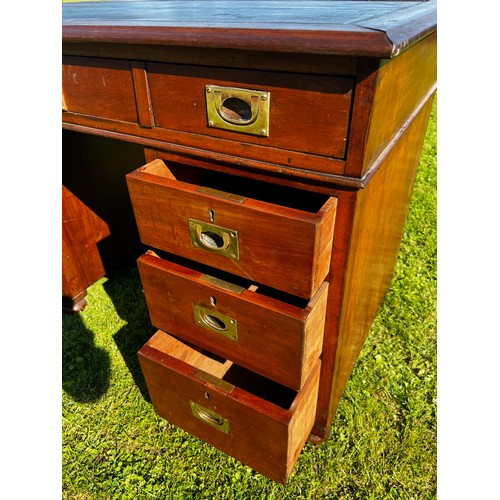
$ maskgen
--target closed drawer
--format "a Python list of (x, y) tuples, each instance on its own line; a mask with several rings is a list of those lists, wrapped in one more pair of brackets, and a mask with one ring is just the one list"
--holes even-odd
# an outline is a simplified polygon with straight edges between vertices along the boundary
[[(147, 68), (155, 126), (166, 129), (206, 135), (239, 143), (233, 144), (220, 142), (219, 149), (245, 156), (245, 147), (239, 147), (240, 143), (252, 144), (343, 159), (345, 152), (353, 85), (353, 79), (326, 76), (202, 67), (167, 64), (148, 63)], [(262, 92), (268, 115), (267, 123), (260, 120), (265, 112), (264, 107), (259, 111), (258, 103), (262, 97)], [(256, 129), (249, 128), (248, 123), (256, 123)], [(247, 91), (242, 95), (230, 89)], [(215, 119), (208, 115), (213, 110)], [(219, 93), (218, 100), (211, 97)]]
[(323, 282), (329, 270), (336, 206), (336, 198), (236, 177), (177, 164), (166, 165), (162, 160), (156, 160), (127, 175), (128, 187), (141, 239), (146, 245), (194, 260), (303, 298), (310, 298)]
[(118, 60), (82, 57), (73, 57), (65, 56), (63, 60), (62, 82), (64, 111), (87, 115), (100, 118), (137, 123), (138, 119), (137, 112), (131, 62)]
[(289, 297), (274, 297), (271, 289), (262, 290), (241, 279), (237, 285), (221, 279), (215, 270), (209, 275), (161, 258), (152, 252), (148, 252), (137, 261), (152, 323), (156, 327), (197, 345), (286, 386), (297, 390), (301, 388), (319, 356), (322, 344), (328, 287), (325, 281), (311, 301)]
[(308, 380), (301, 391), (296, 392), (267, 380), (232, 363), (194, 349), (159, 330), (139, 351), (140, 363), (154, 408), (161, 417), (237, 459), (277, 482), (286, 482), (313, 426), (317, 400), (320, 360), (317, 361)]

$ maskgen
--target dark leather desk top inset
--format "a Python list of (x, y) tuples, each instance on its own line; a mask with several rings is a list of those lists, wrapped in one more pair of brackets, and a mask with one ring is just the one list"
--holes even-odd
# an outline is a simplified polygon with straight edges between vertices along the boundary
[(255, 0), (206, 2), (197, 0), (126, 1), (89, 2), (63, 4), (63, 42), (98, 42), (219, 47), (238, 49), (289, 52), (297, 51), (324, 54), (393, 57), (417, 40), (434, 30), (436, 26), (436, 0), (423, 1), (301, 0)]

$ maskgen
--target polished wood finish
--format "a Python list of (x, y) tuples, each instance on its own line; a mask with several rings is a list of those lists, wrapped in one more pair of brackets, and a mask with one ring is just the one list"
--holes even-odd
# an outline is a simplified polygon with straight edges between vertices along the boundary
[[(275, 74), (246, 71), (236, 71), (177, 65), (147, 64), (136, 61), (123, 61), (98, 58), (64, 56), (63, 61), (63, 92), (65, 129), (88, 132), (85, 128), (92, 128), (91, 133), (107, 130), (112, 134), (134, 135), (146, 145), (151, 139), (172, 143), (171, 148), (195, 148), (208, 154), (212, 151), (238, 158), (247, 158), (250, 166), (266, 157), (266, 164), (271, 161), (295, 170), (295, 175), (305, 175), (296, 168), (306, 168), (331, 173), (342, 173), (345, 165), (339, 160), (344, 154), (350, 108), (352, 80), (347, 78), (314, 77), (297, 74)], [(207, 122), (204, 86), (208, 83), (248, 88), (258, 87), (271, 92), (270, 137), (257, 137), (232, 131), (223, 131), (207, 127)], [(312, 163), (308, 154), (315, 154), (316, 160)], [(321, 131), (314, 125), (318, 122), (322, 124)]]
[(63, 309), (68, 312), (77, 312), (85, 306), (86, 289), (100, 278), (139, 256), (142, 249), (135, 223), (125, 180), (125, 174), (145, 162), (143, 149), (134, 144), (66, 131), (62, 131), (64, 145), (62, 159), (63, 172), (62, 203), (62, 285)]
[(154, 127), (154, 122), (152, 106), (145, 64), (142, 62), (134, 62), (131, 64), (132, 68), (132, 73), (136, 98), (137, 108), (140, 126), (143, 127), (150, 128)]
[[(361, 91), (354, 103), (359, 135), (351, 138), (360, 146), (348, 154), (347, 166), (367, 179), (365, 189), (340, 192), (338, 198), (336, 226), (332, 258), (329, 299), (322, 358), (323, 359), (317, 417), (312, 440), (321, 441), (328, 437), (334, 415), (348, 379), (376, 313), (390, 284), (405, 224), (408, 207), (435, 91), (436, 35), (431, 35), (392, 61), (385, 61), (376, 72), (372, 61), (366, 61), (360, 82)], [(399, 97), (395, 102), (390, 97), (392, 92)], [(411, 84), (416, 78), (420, 82), (416, 85)]]
[(328, 407), (323, 410), (323, 399), (318, 404), (319, 412), (324, 411), (323, 418), (327, 417), (325, 427), (329, 428), (349, 376), (365, 340), (371, 325), (390, 284), (399, 250), (420, 155), (421, 149), (425, 135), (433, 99), (429, 99), (406, 133), (391, 151), (383, 165), (374, 176), (366, 189), (358, 192), (352, 222), (351, 237), (345, 275), (343, 298), (338, 326), (337, 343)]
[[(204, 11), (210, 4), (196, 4), (194, 9), (190, 2), (162, 2), (134, 4), (134, 15), (141, 14), (141, 22), (135, 21), (128, 11), (131, 2), (105, 2), (90, 6), (83, 4), (65, 4), (63, 10), (64, 54), (83, 55), (94, 64), (108, 55), (125, 61), (121, 63), (144, 64), (140, 61), (161, 61), (217, 67), (233, 67), (320, 74), (359, 76), (356, 66), (360, 56), (370, 56), (375, 63), (380, 58), (390, 58), (403, 51), (412, 43), (432, 32), (435, 1), (425, 2), (366, 2), (334, 1), (308, 2), (283, 10), (279, 3), (262, 2), (250, 3), (249, 11), (241, 10), (241, 3), (236, 17), (229, 2), (219, 2), (216, 12)], [(64, 119), (68, 129), (91, 133), (109, 132), (109, 137), (118, 133), (152, 147), (152, 141), (164, 141), (162, 148), (175, 151), (179, 146), (197, 148), (197, 155), (225, 153), (254, 167), (264, 157), (268, 164), (279, 164), (292, 175), (307, 175), (308, 170), (336, 174), (344, 172), (343, 153), (344, 143), (332, 143), (328, 137), (318, 143), (326, 150), (312, 158), (300, 153), (301, 149), (285, 151), (255, 139), (251, 147), (242, 148), (236, 141), (226, 142), (227, 136), (210, 130), (210, 139), (200, 134), (186, 134), (181, 127), (155, 128), (149, 114), (149, 90), (143, 81), (136, 90), (139, 118), (121, 117), (123, 111), (114, 117), (84, 108), (74, 107), (70, 96), (67, 113)], [(313, 109), (297, 105), (284, 123), (293, 115), (307, 132), (312, 119), (315, 125), (330, 119), (334, 134), (333, 139), (343, 141), (343, 107), (337, 116), (323, 115), (323, 120)], [(302, 147), (322, 136), (320, 132), (301, 135), (298, 128), (287, 144), (302, 142)], [(75, 65), (70, 63), (63, 76), (63, 87), (72, 89), (71, 78), (75, 78)], [(104, 108), (109, 105), (103, 101), (108, 89), (87, 97), (91, 103), (97, 99)], [(354, 166), (347, 165), (346, 174), (356, 176), (367, 169), (359, 168), (356, 161)], [(186, 115), (185, 103), (180, 102), (178, 116)], [(94, 70), (94, 77), (107, 82), (111, 75), (105, 77)], [(213, 24), (213, 19), (227, 11), (227, 16)], [(260, 7), (265, 8), (266, 16), (256, 12)], [(227, 23), (237, 23), (229, 32)], [(112, 71), (112, 64), (107, 64), (107, 72)], [(81, 71), (88, 72), (89, 68), (77, 67)], [(189, 21), (182, 17), (189, 11)], [(285, 138), (289, 133), (284, 129), (282, 133)], [(179, 102), (175, 99), (167, 105)]]
[[(275, 298), (272, 291), (257, 287), (254, 291), (250, 283), (239, 283), (240, 289), (235, 291), (226, 289), (205, 279), (209, 275), (163, 259), (150, 252), (137, 261), (152, 323), (155, 327), (195, 344), (220, 356), (227, 357), (236, 363), (279, 383), (296, 390), (301, 388), (320, 354), (323, 336), (328, 284), (324, 283), (311, 301), (298, 301), (292, 297), (286, 302), (287, 297)], [(237, 339), (229, 338), (223, 335), (225, 331), (197, 323), (193, 310), (194, 306), (201, 306), (211, 313), (218, 313), (232, 319), (237, 324)], [(214, 269), (207, 269), (216, 276), (221, 274)]]
[[(155, 410), (159, 415), (190, 433), (213, 445), (281, 484), (286, 482), (314, 423), (314, 412), (317, 393), (320, 363), (318, 359), (308, 380), (298, 394), (224, 360), (217, 361), (209, 355), (205, 355), (159, 330), (139, 352), (139, 358)], [(216, 413), (229, 422), (230, 432), (226, 433), (193, 416), (190, 401)], [(218, 383), (219, 379), (234, 385), (234, 389)], [(210, 374), (212, 378), (200, 376), (199, 370)]]
[(376, 91), (371, 109), (370, 122), (367, 131), (367, 142), (365, 151), (362, 172), (353, 174), (362, 176), (372, 165), (393, 138), (403, 131), (409, 118), (422, 102), (426, 102), (429, 94), (434, 92), (437, 75), (437, 34), (434, 33), (415, 46), (411, 51), (405, 52), (393, 61), (386, 60), (382, 61), (377, 77)]
[(143, 2), (135, 4), (135, 16), (130, 15), (130, 4), (126, 1), (105, 2), (101, 4), (81, 5), (66, 4), (63, 13), (63, 37), (66, 42), (98, 42), (193, 47), (228, 48), (242, 50), (262, 50), (268, 52), (283, 52), (387, 58), (392, 57), (433, 30), (435, 23), (435, 0), (426, 2), (408, 1), (340, 1), (316, 0), (311, 1), (289, 0), (285, 9), (282, 1), (261, 1), (241, 0), (236, 8), (231, 0), (219, 1), (215, 7), (212, 3), (186, 0), (182, 2)]
[(137, 114), (131, 63), (127, 61), (110, 60), (95, 58), (81, 58), (64, 56), (63, 61), (62, 86), (65, 111), (134, 123), (138, 121)]
[(332, 277), (331, 281), (322, 357), (323, 361), (317, 413), (313, 441), (325, 440), (329, 435), (332, 421), (346, 384), (379, 307), (391, 282), (403, 232), (421, 150), (432, 104), (432, 99), (428, 99), (417, 117), (383, 163), (364, 190), (342, 193), (339, 197), (337, 212), (336, 235), (332, 259)]
[[(183, 256), (303, 298), (310, 298), (322, 283), (328, 273), (335, 217), (336, 199), (323, 196), (308, 196), (304, 193), (275, 188), (257, 183), (251, 190), (249, 182), (236, 184), (236, 179), (217, 175), (208, 171), (193, 172), (194, 176), (204, 175), (201, 179), (187, 179), (187, 183), (175, 177), (188, 174), (186, 167), (182, 166), (172, 173), (173, 165), (168, 165), (160, 160), (156, 160), (126, 176), (141, 240), (145, 245)], [(240, 254), (237, 259), (215, 253), (193, 244), (187, 219), (211, 223), (237, 233)], [(244, 196), (251, 195), (261, 196), (267, 191), (269, 201), (249, 198), (239, 201), (227, 197), (202, 191), (203, 186)], [(277, 203), (292, 203), (292, 207), (281, 205)]]
[(393, 60), (367, 61), (360, 68), (360, 80), (358, 86), (358, 94), (353, 106), (353, 128), (350, 139), (351, 148), (347, 157), (345, 172), (348, 176), (365, 177), (371, 170), (375, 170), (392, 147), (391, 143), (396, 142), (420, 110), (421, 104), (426, 102), (436, 89), (437, 49), (437, 33), (430, 35), (419, 43)]
[[(233, 147), (238, 143), (211, 136), (191, 134), (184, 132), (156, 127), (150, 128), (145, 128), (135, 124), (99, 118), (70, 112), (65, 112), (63, 119), (63, 129), (99, 135), (120, 140), (130, 140), (150, 148), (159, 148), (165, 151), (206, 158), (241, 165), (241, 167), (255, 168), (263, 171), (274, 170), (282, 175), (330, 181), (332, 174), (342, 174), (344, 170), (344, 161), (339, 159), (268, 147), (257, 144), (247, 144), (244, 157), (238, 156), (237, 151), (241, 151), (241, 146)], [(340, 180), (344, 179), (347, 183), (352, 182), (350, 178), (345, 178), (339, 175)]]
[[(232, 141), (237, 141), (239, 145), (228, 145), (229, 151), (245, 157), (246, 143), (333, 157), (343, 158), (345, 149), (353, 81), (350, 79), (292, 73), (271, 73), (267, 72), (148, 63), (147, 67), (156, 125), (159, 127), (213, 136)], [(207, 116), (205, 100), (205, 88), (206, 84), (270, 92), (269, 137), (260, 137), (234, 131), (207, 127)]]
[(197, 66), (203, 66), (278, 71), (308, 74), (315, 74), (339, 76), (355, 76), (358, 59), (354, 57), (296, 53), (281, 53), (278, 58), (269, 56), (268, 52), (260, 51), (228, 49), (220, 46), (217, 50), (205, 47), (194, 47), (150, 45), (114, 43), (68, 42), (63, 42), (63, 53), (71, 56), (99, 57), (151, 62), (163, 62), (173, 64), (187, 64)]
[(110, 234), (108, 225), (83, 203), (68, 189), (63, 185), (62, 190), (62, 284), (63, 308), (66, 312), (80, 312), (86, 305), (85, 297), (87, 288), (105, 274), (104, 267), (101, 257), (97, 249), (97, 244)]
[[(147, 253), (138, 260), (152, 323), (179, 338), (160, 331), (140, 350), (141, 363), (155, 409), (162, 416), (277, 481), (286, 482), (308, 434), (315, 444), (328, 438), (339, 400), (391, 279), (399, 249), (419, 157), (436, 87), (436, 1), (348, 1), (312, 0), (284, 2), (237, 1), (203, 2), (162, 0), (155, 2), (116, 1), (63, 6), (64, 102), (63, 126), (73, 137), (99, 135), (114, 144), (120, 140), (144, 149), (142, 164), (123, 154), (122, 148), (87, 148), (101, 174), (116, 178), (116, 165), (121, 165), (121, 182), (126, 174), (141, 240), (159, 254)], [(270, 137), (257, 137), (209, 128), (205, 111), (204, 86), (213, 83), (271, 91)], [(80, 180), (64, 187), (109, 226), (111, 240), (116, 230), (92, 200), (102, 190), (99, 176), (87, 179), (93, 160), (76, 161), (83, 153), (65, 140), (67, 156), (63, 171)], [(238, 232), (241, 254), (238, 261), (194, 246), (187, 225), (190, 217)], [(211, 332), (197, 332), (192, 317), (194, 300), (249, 327), (241, 331), (240, 346)], [(193, 417), (188, 398), (230, 420), (234, 433), (228, 435)], [(209, 274), (242, 286), (241, 294), (205, 283), (200, 276)], [(76, 310), (84, 302), (85, 287), (74, 287), (68, 306)], [(84, 258), (72, 249), (74, 258), (64, 275), (78, 274)], [(227, 378), (237, 371), (246, 375), (237, 381), (251, 384), (228, 389)], [(78, 240), (79, 227), (70, 226), (65, 241)], [(83, 196), (78, 191), (79, 181), (96, 194)], [(245, 196), (246, 200), (227, 198), (225, 192)], [(86, 82), (81, 96), (76, 82)], [(116, 97), (104, 83), (117, 87)], [(94, 230), (82, 239), (95, 238)], [(206, 192), (207, 187), (224, 193)]]

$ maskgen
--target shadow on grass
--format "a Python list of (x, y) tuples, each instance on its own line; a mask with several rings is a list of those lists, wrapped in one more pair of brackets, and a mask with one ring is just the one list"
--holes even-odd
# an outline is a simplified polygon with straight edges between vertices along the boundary
[(91, 402), (100, 398), (108, 389), (110, 376), (110, 358), (107, 352), (94, 344), (94, 335), (84, 324), (80, 315), (63, 315), (62, 342), (62, 381), (65, 392), (78, 402)]
[[(62, 378), (64, 391), (77, 402), (93, 402), (100, 398), (109, 389), (111, 362), (110, 357), (107, 351), (95, 345), (94, 333), (85, 326), (80, 314), (69, 315), (64, 314), (62, 325)], [(111, 300), (119, 317), (126, 323), (113, 337), (127, 368), (145, 400), (151, 402), (138, 359), (137, 352), (153, 334), (156, 330), (150, 323), (147, 307), (138, 271), (134, 262), (133, 266), (124, 268), (110, 275), (103, 286)], [(90, 303), (87, 307), (93, 307)]]
[(137, 353), (156, 330), (150, 323), (146, 302), (139, 274), (136, 265), (121, 270), (111, 276), (104, 284), (104, 289), (112, 301), (120, 318), (127, 324), (115, 334), (113, 338), (134, 381), (146, 401), (151, 402), (144, 378), (141, 370)]

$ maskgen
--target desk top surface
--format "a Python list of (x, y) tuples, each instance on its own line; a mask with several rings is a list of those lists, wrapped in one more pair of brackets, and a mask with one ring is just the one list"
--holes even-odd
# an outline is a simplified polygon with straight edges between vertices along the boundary
[(295, 52), (378, 57), (393, 57), (419, 39), (436, 29), (436, 0), (417, 1), (335, 0), (108, 0), (63, 3), (63, 42), (96, 43), (113, 43), (226, 48), (280, 52)]

